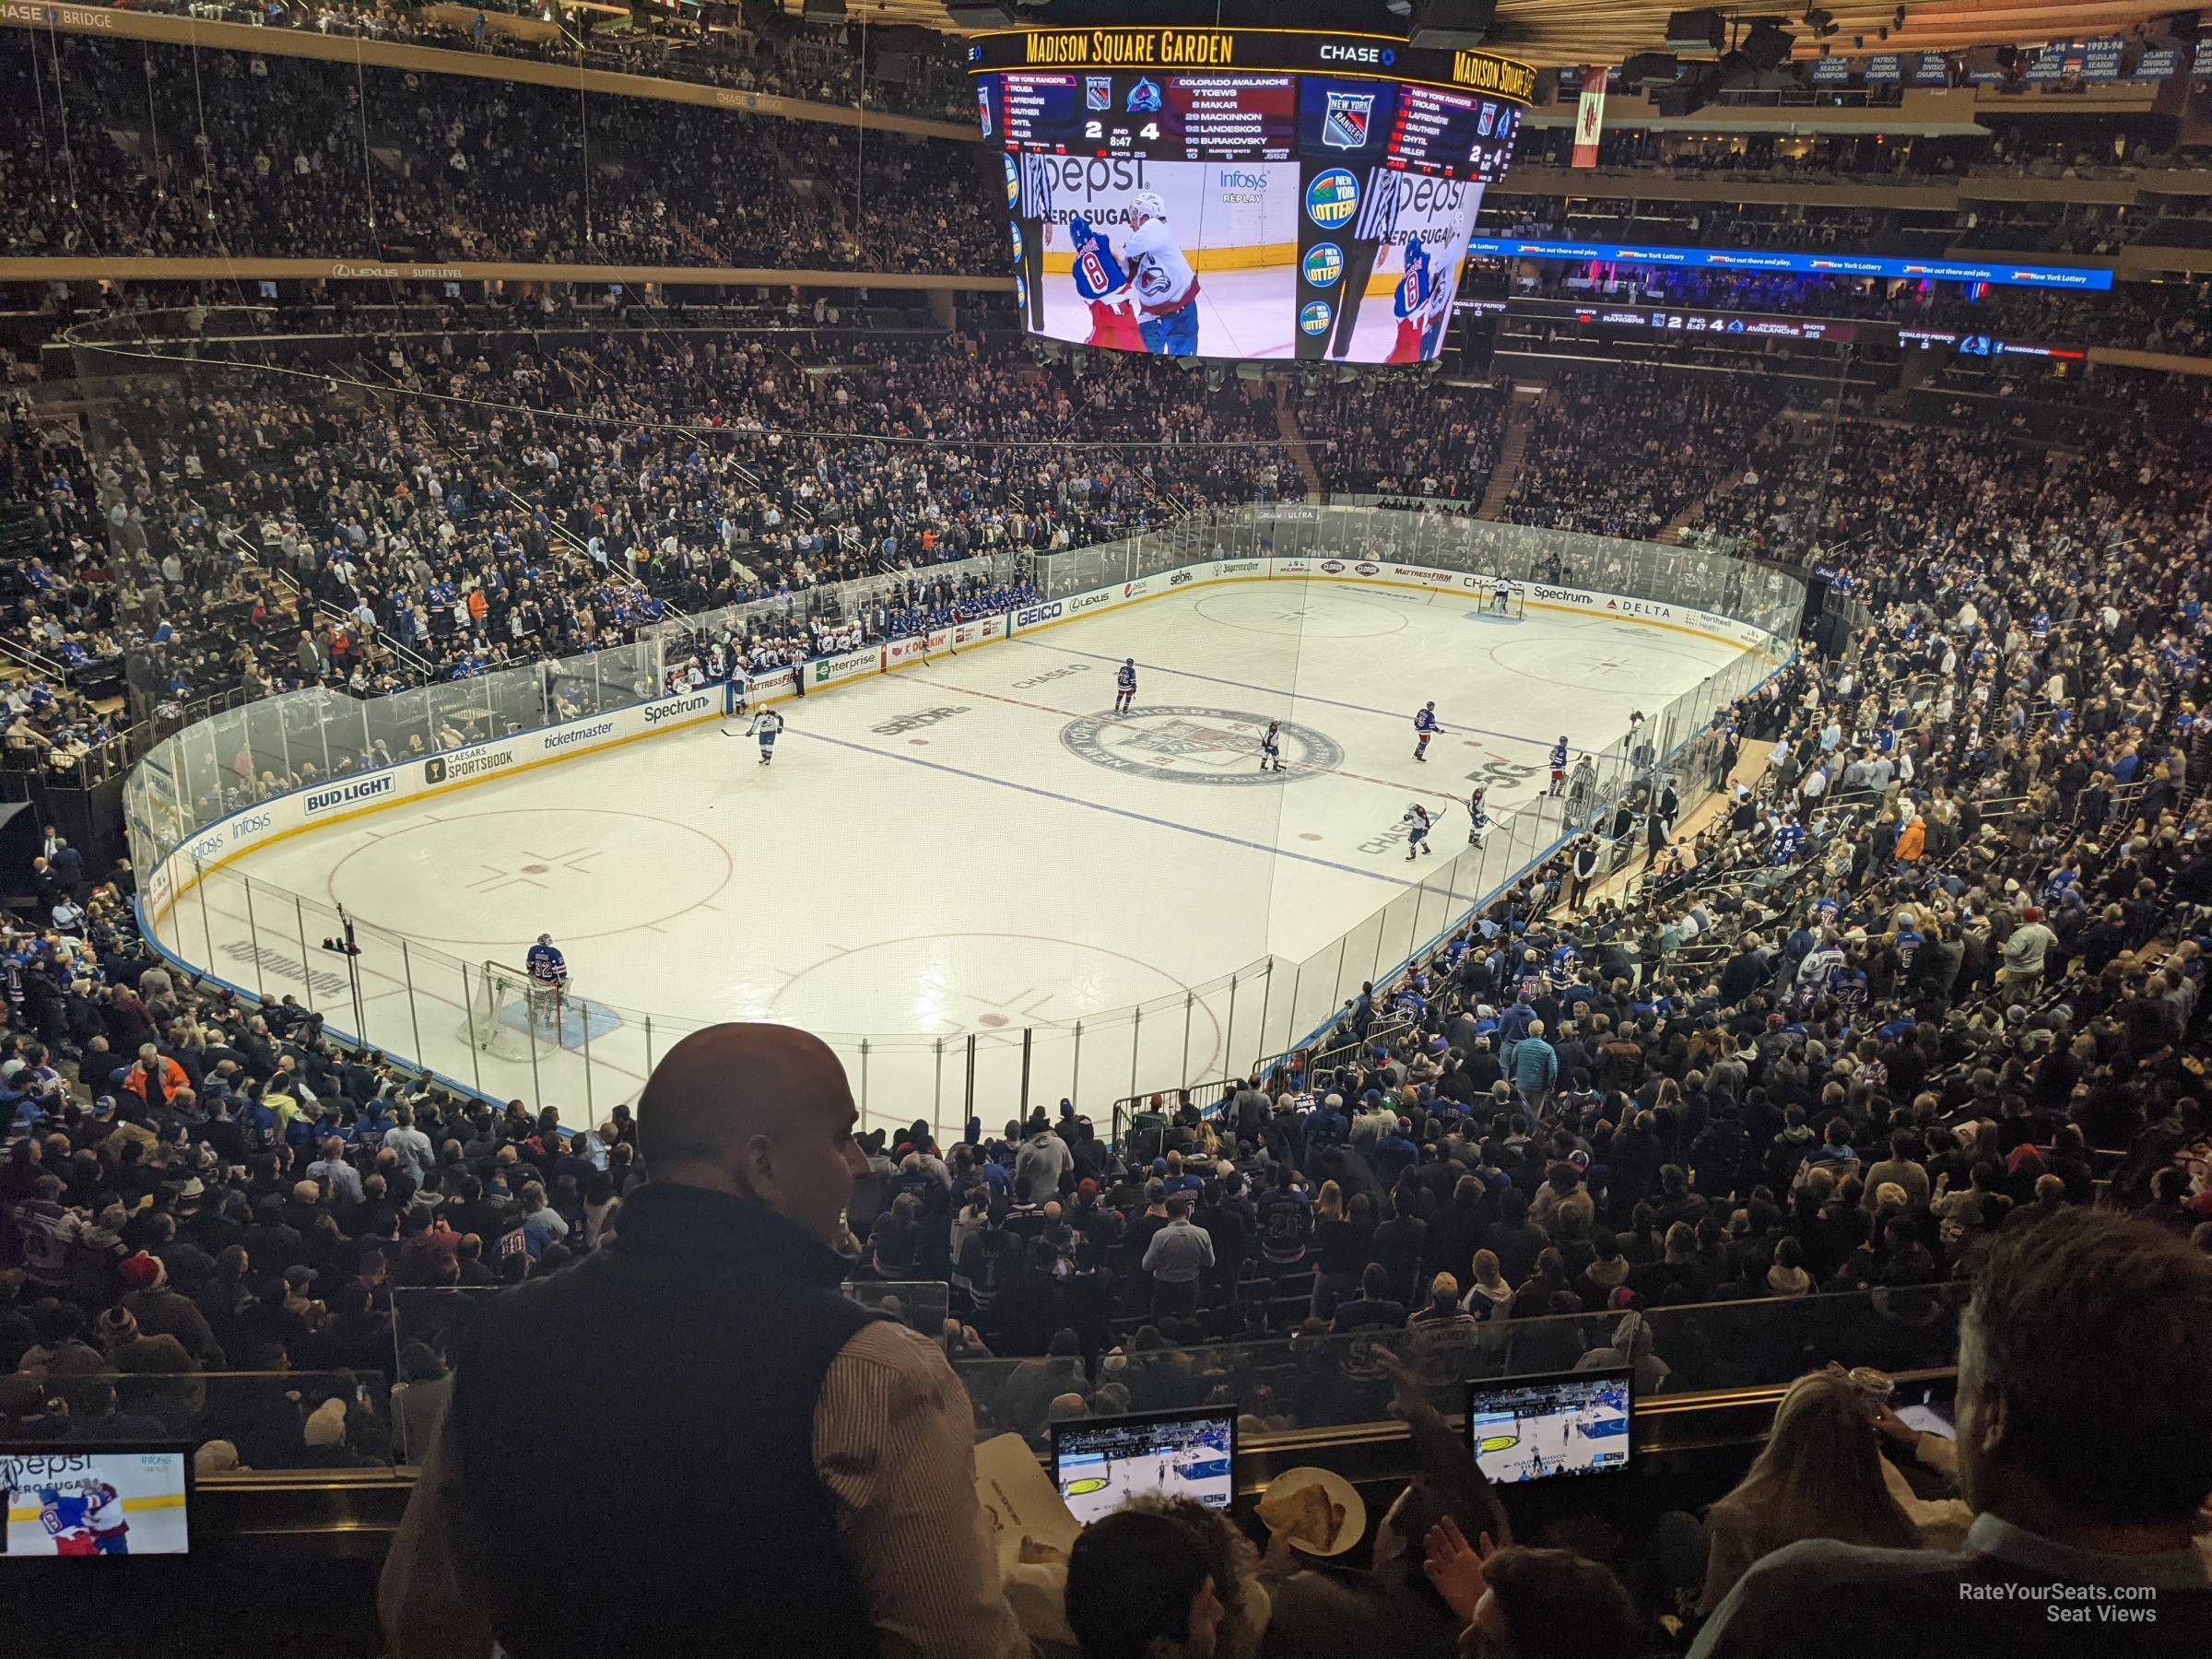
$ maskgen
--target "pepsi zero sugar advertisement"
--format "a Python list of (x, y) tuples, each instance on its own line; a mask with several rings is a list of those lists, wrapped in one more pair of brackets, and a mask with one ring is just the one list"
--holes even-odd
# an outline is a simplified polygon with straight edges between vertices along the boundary
[(1440, 351), (1483, 186), (1503, 174), (1526, 102), (1525, 67), (1485, 53), (1416, 52), (1400, 41), (1288, 30), (1018, 30), (980, 38), (971, 50), (982, 133), (1000, 148), (1018, 305), (1030, 333), (1080, 346), (1171, 356), (1412, 363)]

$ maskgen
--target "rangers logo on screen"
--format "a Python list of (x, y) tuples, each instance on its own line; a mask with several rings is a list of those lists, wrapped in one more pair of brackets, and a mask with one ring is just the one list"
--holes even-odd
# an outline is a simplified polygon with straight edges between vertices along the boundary
[(994, 136), (994, 125), (988, 85), (979, 85), (977, 94), (982, 135), (986, 140)]
[(1371, 112), (1376, 94), (1331, 91), (1327, 94), (1322, 135), (1324, 144), (1330, 147), (1353, 149), (1364, 147), (1369, 140)]
[(1111, 109), (1111, 78), (1107, 76), (1088, 76), (1085, 83), (1086, 98), (1086, 109), (1092, 111), (1105, 112)]
[(1333, 168), (1316, 176), (1307, 187), (1305, 201), (1306, 211), (1313, 223), (1325, 229), (1337, 229), (1350, 220), (1359, 207), (1359, 189), (1356, 177), (1344, 168)]

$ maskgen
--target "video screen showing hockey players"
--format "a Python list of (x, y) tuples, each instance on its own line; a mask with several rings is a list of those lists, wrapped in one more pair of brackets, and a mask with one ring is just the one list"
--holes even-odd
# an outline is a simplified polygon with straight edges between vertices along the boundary
[(1493, 1482), (1507, 1483), (1626, 1470), (1630, 1460), (1631, 1373), (1622, 1369), (1469, 1383), (1468, 1432), (1473, 1452), (1485, 1476)]
[(1521, 112), (1504, 99), (1380, 79), (1270, 73), (1170, 75), (1033, 70), (979, 78), (979, 112), (986, 137), (1001, 143), (1018, 303), (1030, 333), (1087, 347), (1189, 357), (1412, 364), (1440, 353), (1482, 190), (1508, 167)]
[(1165, 356), (1235, 358), (1288, 357), (1294, 347), (1300, 167), (1293, 161), (1164, 161), (1135, 158), (1084, 159), (1031, 153), (1005, 158), (1016, 195), (1015, 245), (1029, 331), (1076, 345)]
[(6, 1512), (0, 1551), (12, 1560), (188, 1554), (187, 1471), (190, 1455), (182, 1448), (153, 1450), (118, 1446), (0, 1448), (0, 1509)]
[(1227, 1413), (1195, 1412), (1134, 1418), (1112, 1418), (1056, 1423), (1052, 1427), (1054, 1482), (1074, 1517), (1086, 1525), (1125, 1506), (1134, 1498), (1153, 1495), (1190, 1498), (1211, 1508), (1229, 1510), (1233, 1495), (1234, 1417)]

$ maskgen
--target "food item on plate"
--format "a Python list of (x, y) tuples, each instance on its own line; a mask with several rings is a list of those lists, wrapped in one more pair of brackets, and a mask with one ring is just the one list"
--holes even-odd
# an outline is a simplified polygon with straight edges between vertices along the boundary
[(1271, 1531), (1315, 1550), (1325, 1550), (1334, 1541), (1345, 1519), (1345, 1506), (1331, 1500), (1325, 1488), (1317, 1482), (1307, 1482), (1287, 1490), (1278, 1484), (1270, 1487), (1258, 1505), (1259, 1518)]

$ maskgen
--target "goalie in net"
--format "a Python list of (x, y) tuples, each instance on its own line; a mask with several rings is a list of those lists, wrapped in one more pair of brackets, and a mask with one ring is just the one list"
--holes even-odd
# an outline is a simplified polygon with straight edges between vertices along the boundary
[(504, 1057), (523, 1060), (535, 1052), (565, 1046), (570, 1021), (571, 986), (564, 958), (547, 935), (540, 935), (520, 971), (489, 960), (481, 965), (464, 1033), (479, 1050)]
[(1501, 575), (1493, 579), (1489, 599), (1486, 607), (1488, 615), (1517, 619), (1524, 615), (1525, 587)]

